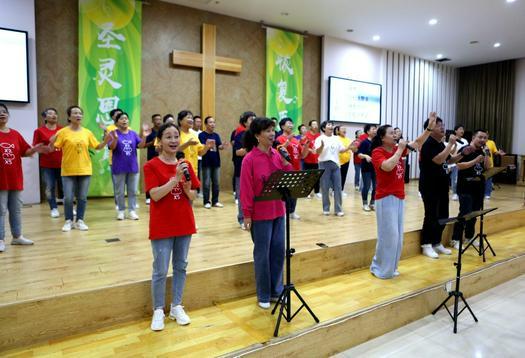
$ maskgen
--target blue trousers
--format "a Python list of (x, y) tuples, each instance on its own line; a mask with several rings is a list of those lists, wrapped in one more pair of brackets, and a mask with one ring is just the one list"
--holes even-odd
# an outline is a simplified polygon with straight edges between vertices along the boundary
[(282, 279), (285, 254), (285, 216), (270, 220), (257, 220), (252, 222), (251, 234), (254, 245), (253, 251), (257, 296), (259, 302), (269, 302), (271, 297), (278, 297), (282, 291), (283, 287)]
[(375, 199), (376, 183), (376, 178), (375, 173), (376, 172), (373, 171), (369, 172), (361, 172), (362, 176), (362, 183), (361, 190), (362, 200), (363, 204), (368, 204), (368, 195), (370, 187), (371, 185), (372, 187), (372, 193), (370, 201), (370, 204), (374, 204)]
[(220, 171), (220, 167), (211, 167), (203, 166), (201, 169), (203, 185), (203, 203), (205, 204), (210, 203), (210, 186), (212, 191), (211, 200), (211, 204), (213, 205), (219, 202), (219, 187)]
[(56, 194), (56, 189), (59, 188), (59, 193), (62, 187), (61, 182), (61, 168), (41, 168), (42, 176), (44, 180), (45, 186), (45, 192), (46, 198), (51, 209), (57, 209)]
[(360, 187), (361, 166), (361, 164), (355, 164), (354, 162), (354, 186), (356, 187)]
[(62, 180), (64, 193), (65, 220), (73, 220), (73, 202), (75, 195), (77, 200), (77, 220), (83, 220), (87, 204), (87, 195), (91, 176), (87, 175), (83, 176), (62, 176)]
[(127, 190), (128, 198), (128, 211), (134, 211), (136, 207), (136, 199), (139, 177), (139, 173), (122, 173), (120, 174), (112, 174), (113, 178), (114, 188), (115, 192), (114, 192), (117, 205), (119, 211), (123, 211), (126, 209), (125, 200), (125, 193)]
[(170, 258), (173, 252), (172, 264), (173, 268), (172, 285), (172, 305), (181, 305), (186, 278), (187, 258), (192, 235), (184, 236), (155, 240), (150, 240), (153, 254), (153, 263), (152, 284), (151, 288), (152, 296), (153, 309), (164, 308), (165, 304), (166, 290), (166, 281), (169, 268)]
[(402, 250), (403, 238), (404, 201), (392, 195), (376, 200), (376, 216), (378, 237), (376, 247), (376, 252), (371, 265), (370, 270), (376, 277), (384, 279), (392, 278), (398, 266)]

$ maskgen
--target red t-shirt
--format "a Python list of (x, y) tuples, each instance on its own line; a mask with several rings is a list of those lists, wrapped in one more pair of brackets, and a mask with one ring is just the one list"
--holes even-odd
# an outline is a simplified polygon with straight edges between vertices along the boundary
[[(361, 142), (362, 142), (368, 138), (368, 136), (366, 133), (362, 133), (355, 141), (354, 139), (353, 145), (355, 145), (358, 149)], [(358, 157), (358, 152), (357, 152), (353, 154), (355, 164), (361, 164), (362, 159)]]
[[(303, 148), (299, 141), (293, 136), (290, 140), (289, 144), (286, 148), (288, 152), (291, 159), (291, 164), (294, 170), (301, 170), (301, 155)], [(277, 142), (283, 144), (286, 142), (287, 138), (285, 135), (282, 135), (277, 138)]]
[[(309, 131), (305, 134), (305, 138), (301, 139), (301, 143), (303, 146), (307, 138), (309, 141), (309, 148), (314, 149), (314, 143), (316, 138), (320, 136), (320, 133), (313, 134)], [(312, 153), (308, 153), (308, 155), (304, 158), (304, 162), (310, 164), (317, 164), (318, 162), (318, 154)]]
[[(375, 148), (372, 152), (372, 161), (376, 174), (376, 192), (375, 199), (377, 200), (393, 194), (400, 199), (405, 199), (404, 181), (405, 169), (404, 159), (400, 158), (395, 168), (388, 172), (381, 169), (381, 164), (393, 156), (397, 150), (397, 146), (395, 146), (392, 152), (388, 152), (382, 147)], [(406, 155), (406, 148), (403, 155)]]
[[(62, 154), (61, 150), (57, 149), (55, 151), (50, 153), (44, 154), (39, 154), (39, 161), (40, 167), (45, 168), (61, 168)], [(57, 133), (62, 127), (57, 126), (55, 130), (50, 130), (44, 125), (34, 131), (33, 142), (33, 146), (39, 143), (43, 143), (44, 145), (48, 145), (51, 137)]]
[[(182, 184), (185, 181), (184, 176), (181, 181), (173, 188), (171, 192), (158, 201), (151, 200), (150, 207), (149, 238), (151, 240), (171, 238), (173, 237), (190, 235), (196, 233), (195, 220), (190, 200), (183, 191)], [(164, 163), (158, 156), (148, 161), (144, 166), (144, 172), (146, 191), (148, 192), (152, 189), (163, 185), (168, 182), (170, 178), (176, 176), (176, 165)], [(201, 185), (190, 163), (186, 161), (187, 162), (192, 184), (192, 189), (196, 189)]]
[(21, 156), (31, 147), (25, 140), (20, 133), (13, 129), (9, 129), (9, 133), (0, 132), (0, 190), (23, 190), (23, 176)]

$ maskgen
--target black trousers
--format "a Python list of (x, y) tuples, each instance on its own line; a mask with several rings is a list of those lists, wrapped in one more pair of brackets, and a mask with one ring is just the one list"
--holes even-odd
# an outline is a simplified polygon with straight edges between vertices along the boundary
[(348, 172), (349, 168), (350, 162), (348, 162), (340, 166), (341, 178), (341, 187), (343, 191)]
[(421, 237), (421, 245), (429, 244), (436, 245), (441, 244), (442, 235), (445, 225), (440, 225), (438, 221), (440, 219), (444, 219), (449, 217), (449, 207), (448, 186), (445, 190), (437, 190), (433, 188), (435, 190), (422, 190), (421, 194), (423, 200), (425, 213)]
[[(318, 169), (318, 165), (317, 163), (311, 164), (313, 163), (304, 163), (304, 168), (305, 170), (314, 169)], [(315, 184), (314, 189), (314, 191), (316, 194), (319, 193), (320, 189), (320, 183), (319, 181)]]
[[(459, 202), (460, 206), (458, 215), (461, 216), (465, 215), (473, 211), (477, 211), (481, 209), (483, 202), (483, 188), (477, 191), (467, 192), (462, 193), (458, 192)], [(463, 231), (465, 234), (465, 238), (470, 239), (474, 237), (475, 233), (475, 228), (476, 218), (466, 221), (466, 223), (458, 222), (454, 225), (454, 229), (452, 239), (458, 241), (463, 237)]]

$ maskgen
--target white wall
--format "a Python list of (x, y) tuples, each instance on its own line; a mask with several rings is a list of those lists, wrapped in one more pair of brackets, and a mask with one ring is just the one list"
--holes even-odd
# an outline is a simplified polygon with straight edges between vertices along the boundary
[[(36, 128), (38, 124), (37, 90), (36, 81), (36, 56), (35, 33), (35, 11), (34, 0), (1, 0), (0, 9), (0, 23), (1, 27), (27, 31), (29, 43), (29, 71), (30, 93), (30, 103), (26, 104), (14, 103), (6, 102), (10, 112), (9, 127), (15, 129), (21, 133), (28, 143), (32, 143), (33, 132)], [(39, 177), (38, 158), (36, 154), (33, 158), (23, 158), (24, 187), (23, 198), (24, 203), (36, 203), (40, 202), (40, 192)]]
[(512, 154), (516, 154), (525, 155), (525, 83), (525, 58), (516, 61), (515, 87), (514, 100), (513, 138)]
[[(447, 128), (454, 127), (455, 121), (458, 71), (452, 67), (406, 55), (393, 51), (366, 46), (325, 36), (323, 40), (322, 68), (321, 111), (320, 117), (322, 121), (327, 119), (328, 93), (328, 76), (334, 76), (378, 83), (382, 84), (382, 114), (381, 123), (400, 127), (403, 131), (405, 138), (414, 139), (422, 130), (423, 123), (430, 111), (437, 111), (444, 121)], [(418, 163), (416, 155), (411, 155), (411, 177), (419, 177)], [(348, 136), (352, 137), (356, 129), (362, 129), (362, 124), (346, 124)], [(347, 180), (352, 181), (353, 175), (352, 165)]]

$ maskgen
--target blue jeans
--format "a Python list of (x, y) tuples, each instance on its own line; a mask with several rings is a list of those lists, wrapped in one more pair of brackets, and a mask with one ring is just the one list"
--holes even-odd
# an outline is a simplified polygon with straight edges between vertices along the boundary
[(9, 213), (9, 221), (11, 232), (13, 238), (19, 238), (22, 234), (21, 214), (22, 202), (21, 195), (22, 191), (16, 190), (0, 190), (0, 240), (4, 240), (5, 236), (5, 217), (8, 211)]
[(355, 164), (354, 162), (354, 172), (355, 170), (354, 177), (354, 186), (356, 187), (360, 187), (361, 166), (361, 164)]
[(241, 205), (240, 194), (240, 177), (235, 176), (235, 198), (238, 202), (237, 207), (238, 205), (238, 210), (237, 219), (239, 224), (241, 224), (244, 222), (244, 218)]
[(115, 197), (118, 208), (119, 211), (123, 211), (126, 209), (125, 200), (125, 190), (127, 190), (128, 200), (128, 211), (134, 211), (136, 206), (136, 197), (139, 177), (139, 173), (123, 173), (121, 174), (113, 174), (114, 189), (115, 191)]
[(404, 201), (392, 195), (377, 200), (376, 205), (376, 216), (378, 237), (376, 247), (376, 252), (371, 265), (370, 270), (376, 277), (384, 279), (392, 278), (395, 271), (397, 270), (402, 250), (403, 240)]
[(319, 169), (323, 169), (325, 170), (320, 180), (320, 185), (322, 196), (322, 204), (324, 212), (330, 212), (330, 203), (329, 192), (330, 186), (334, 192), (334, 205), (335, 213), (342, 212), (342, 200), (341, 177), (340, 169), (338, 165), (332, 161), (323, 161), (318, 163)]
[(457, 194), (457, 187), (458, 173), (458, 169), (457, 167), (453, 167), (451, 173), (451, 177), (450, 175), (451, 181), (452, 193), (455, 194)]
[(87, 175), (83, 176), (62, 176), (62, 180), (64, 193), (64, 198), (65, 220), (73, 220), (73, 204), (74, 198), (76, 195), (77, 205), (77, 220), (83, 220), (87, 204), (87, 195), (91, 176)]
[(188, 263), (187, 258), (191, 239), (191, 235), (186, 236), (182, 236), (156, 240), (150, 240), (153, 254), (153, 264), (152, 283), (151, 287), (152, 297), (153, 309), (164, 308), (165, 304), (166, 290), (166, 281), (169, 268), (170, 257), (173, 252), (172, 263), (173, 270), (172, 283), (172, 305), (178, 305), (182, 304), (182, 299), (186, 278), (186, 270)]
[(284, 216), (271, 220), (254, 220), (252, 223), (251, 235), (254, 246), (253, 252), (257, 295), (259, 302), (269, 302), (271, 297), (279, 297), (283, 289), (282, 277), (283, 275), (283, 267), (285, 255), (285, 221)]
[(45, 185), (45, 195), (51, 210), (57, 208), (56, 197), (56, 188), (60, 187), (61, 175), (61, 168), (41, 168), (44, 181)]
[(210, 186), (212, 190), (212, 198), (211, 203), (216, 204), (219, 200), (219, 185), (220, 171), (220, 167), (209, 167), (203, 166), (201, 170), (202, 174), (203, 186), (203, 203), (205, 204), (210, 203)]
[(485, 183), (484, 195), (490, 197), (493, 189), (493, 178), (490, 178), (486, 180)]
[(376, 178), (375, 173), (376, 172), (373, 171), (369, 172), (362, 172), (363, 186), (362, 184), (361, 191), (363, 205), (369, 204), (368, 203), (368, 195), (370, 188), (371, 184), (372, 186), (372, 193), (370, 201), (370, 204), (374, 204), (375, 200), (376, 182)]

